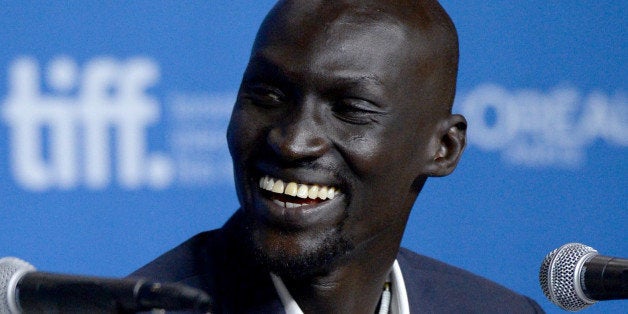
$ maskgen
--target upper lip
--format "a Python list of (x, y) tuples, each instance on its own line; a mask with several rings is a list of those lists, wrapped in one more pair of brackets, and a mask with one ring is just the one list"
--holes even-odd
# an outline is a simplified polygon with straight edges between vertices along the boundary
[(297, 168), (283, 169), (278, 167), (266, 166), (261, 166), (257, 168), (257, 174), (253, 179), (258, 180), (265, 175), (282, 180), (287, 183), (290, 182), (294, 182), (300, 184), (317, 185), (341, 188), (341, 184), (334, 173), (330, 171), (322, 169), (309, 169)]

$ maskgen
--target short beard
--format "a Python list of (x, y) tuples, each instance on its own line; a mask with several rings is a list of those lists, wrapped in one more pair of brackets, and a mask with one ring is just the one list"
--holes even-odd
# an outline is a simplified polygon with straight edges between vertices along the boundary
[(277, 275), (286, 280), (300, 280), (317, 277), (330, 272), (337, 261), (354, 249), (354, 245), (349, 240), (341, 236), (342, 225), (324, 235), (322, 239), (317, 239), (319, 246), (306, 248), (297, 254), (290, 254), (284, 251), (280, 247), (270, 248), (264, 246), (263, 240), (259, 239), (260, 236), (255, 228), (260, 226), (253, 222), (247, 225), (256, 227), (245, 227), (245, 247), (251, 252), (256, 263), (264, 269)]

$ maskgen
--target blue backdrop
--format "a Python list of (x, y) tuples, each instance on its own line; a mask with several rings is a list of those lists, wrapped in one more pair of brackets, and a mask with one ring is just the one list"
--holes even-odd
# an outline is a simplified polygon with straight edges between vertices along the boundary
[[(42, 270), (106, 276), (123, 276), (197, 232), (221, 226), (238, 206), (232, 183), (231, 166), (223, 133), (256, 30), (273, 1), (220, 1), (194, 2), (152, 1), (116, 2), (76, 1), (62, 2), (3, 2), (0, 20), (0, 256), (18, 256)], [(543, 297), (537, 281), (538, 266), (547, 252), (569, 241), (583, 242), (610, 256), (628, 256), (628, 224), (626, 150), (628, 143), (628, 106), (626, 95), (626, 1), (529, 1), (442, 1), (459, 29), (461, 52), (459, 83), (455, 109), (469, 118), (469, 146), (458, 169), (451, 176), (429, 180), (412, 213), (403, 246), (483, 275), (535, 299), (549, 312), (562, 312)], [(626, 313), (627, 301), (612, 301), (592, 306), (586, 313)]]

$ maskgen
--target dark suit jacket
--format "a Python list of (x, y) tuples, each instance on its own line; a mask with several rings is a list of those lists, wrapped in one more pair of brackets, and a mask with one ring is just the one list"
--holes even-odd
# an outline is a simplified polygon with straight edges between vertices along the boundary
[[(161, 282), (179, 282), (204, 290), (214, 299), (217, 313), (284, 313), (283, 307), (268, 273), (251, 262), (252, 257), (240, 252), (241, 245), (237, 236), (229, 226), (234, 223), (233, 218), (221, 229), (200, 233), (131, 274), (132, 277), (144, 277)], [(397, 257), (407, 290), (410, 309), (411, 313), (542, 313), (543, 311), (533, 300), (511, 291), (504, 287), (463, 270), (401, 248)]]

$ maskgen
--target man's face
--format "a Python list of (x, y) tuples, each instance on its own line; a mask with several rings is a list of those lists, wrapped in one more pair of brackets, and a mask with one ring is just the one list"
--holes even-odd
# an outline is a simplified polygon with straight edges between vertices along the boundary
[(234, 162), (236, 186), (242, 210), (247, 218), (244, 227), (257, 253), (278, 273), (288, 270), (320, 272), (357, 250), (368, 251), (371, 243), (385, 241), (397, 246), (410, 210), (425, 177), (424, 166), (432, 157), (427, 151), (434, 143), (434, 130), (437, 123), (429, 87), (432, 83), (417, 74), (424, 66), (416, 60), (417, 48), (406, 36), (412, 36), (407, 28), (389, 19), (369, 21), (349, 15), (341, 15), (324, 27), (320, 25), (267, 25), (255, 47), (243, 79), (228, 130), (229, 148)]

